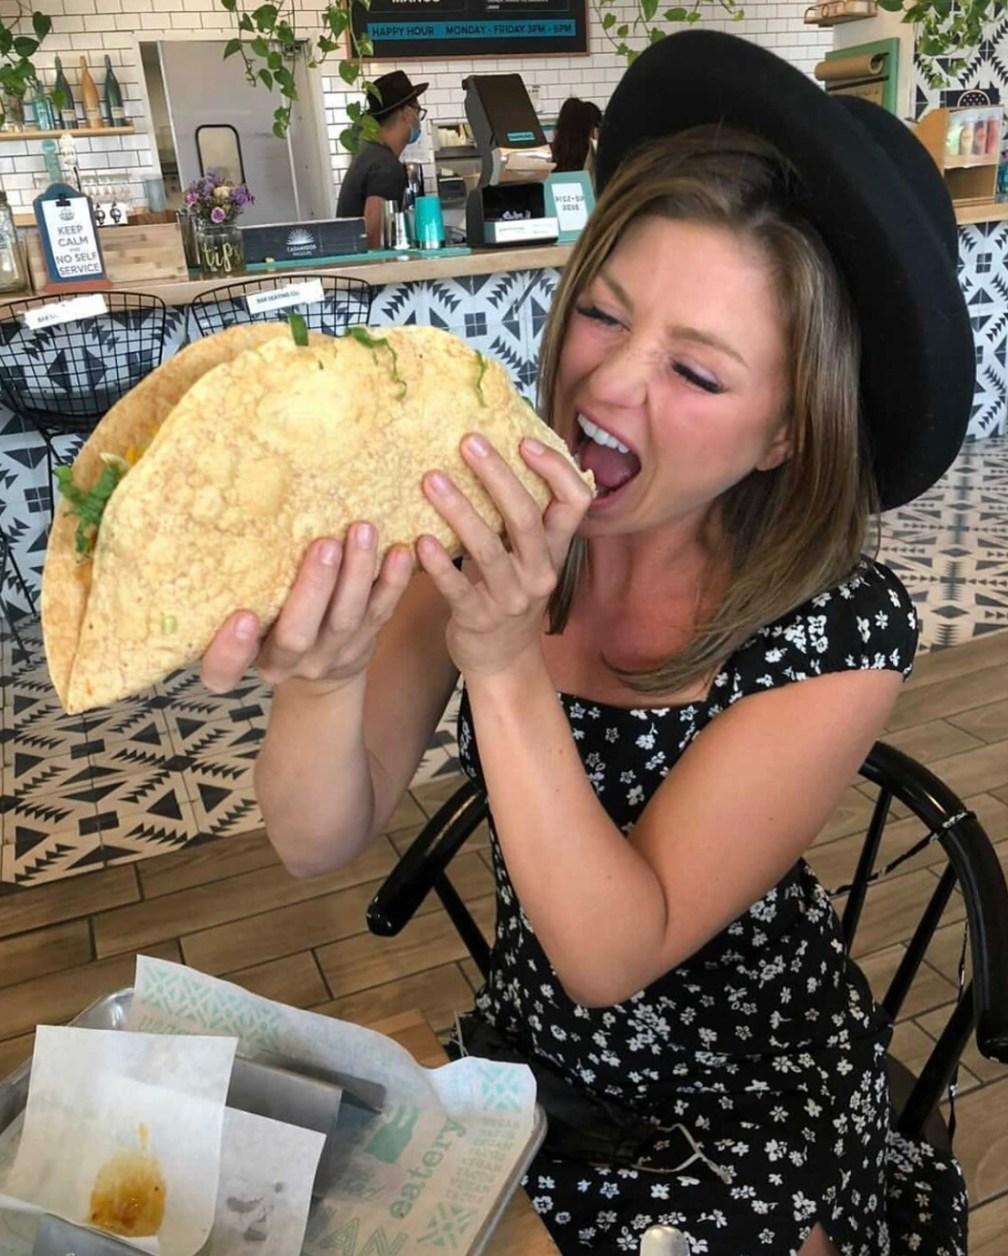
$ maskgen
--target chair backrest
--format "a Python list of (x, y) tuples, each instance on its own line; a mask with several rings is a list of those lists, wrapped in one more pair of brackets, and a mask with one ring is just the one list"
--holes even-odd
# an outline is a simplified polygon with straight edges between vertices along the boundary
[(25, 314), (38, 306), (51, 305), (59, 298), (49, 295), (5, 303), (0, 326), (0, 398), (16, 413), (45, 417), (48, 428), (79, 431), (89, 426), (162, 362), (173, 331), (181, 340), (182, 317), (154, 295), (117, 291), (102, 291), (105, 313), (32, 330), (23, 321)]
[[(986, 1057), (1008, 1063), (1008, 888), (992, 842), (974, 813), (932, 772), (907, 755), (879, 741), (862, 766), (861, 774), (879, 789), (852, 883), (834, 892), (837, 899), (846, 898), (841, 923), (848, 950), (855, 941), (864, 903), (872, 885), (927, 845), (939, 842), (947, 860), (880, 1004), (895, 1021), (917, 975), (954, 888), (963, 894), (972, 973), (898, 1116), (898, 1129), (909, 1136), (918, 1134), (946, 1090), (971, 1032), (975, 1030), (978, 1049)], [(881, 840), (895, 799), (923, 823), (924, 836), (880, 869), (878, 865)]]
[[(232, 326), (257, 322), (284, 321), (293, 313), (300, 314), (309, 330), (337, 336), (351, 326), (366, 324), (369, 320), (373, 296), (373, 287), (361, 279), (344, 276), (308, 276), (306, 280), (289, 276), (271, 276), (218, 286), (197, 294), (190, 304), (190, 316), (199, 335), (209, 335)], [(262, 293), (281, 292), (296, 283), (321, 281), (323, 300), (309, 303), (287, 304), (260, 309), (250, 308), (249, 298)]]
[[(34, 599), (14, 556), (13, 549), (4, 530), (0, 527), (0, 638), (3, 634), (3, 626), (5, 622), (16, 645), (22, 654), (26, 654), (24, 643), (19, 633), (16, 623), (23, 613), (34, 614), (35, 608)], [(6, 596), (6, 590), (15, 584), (19, 586), (28, 608), (27, 612), (13, 611), (10, 603)]]
[[(837, 892), (846, 899), (841, 923), (848, 949), (855, 936), (865, 898), (872, 884), (928, 842), (939, 842), (948, 860), (881, 1004), (893, 1019), (898, 1015), (953, 889), (958, 886), (965, 903), (973, 978), (964, 988), (940, 1037), (897, 1114), (897, 1128), (908, 1137), (919, 1137), (947, 1087), (971, 1032), (975, 1029), (979, 1050), (987, 1057), (1008, 1063), (1008, 888), (992, 842), (974, 814), (934, 774), (907, 755), (883, 743), (876, 743), (860, 772), (880, 790), (851, 885)], [(373, 899), (366, 916), (370, 930), (385, 937), (399, 933), (431, 890), (438, 895), (485, 978), (488, 972), (489, 946), (445, 873), (450, 860), (487, 815), (488, 801), (478, 786), (466, 780), (430, 820)], [(877, 866), (881, 840), (895, 798), (923, 822), (927, 836), (881, 870)]]

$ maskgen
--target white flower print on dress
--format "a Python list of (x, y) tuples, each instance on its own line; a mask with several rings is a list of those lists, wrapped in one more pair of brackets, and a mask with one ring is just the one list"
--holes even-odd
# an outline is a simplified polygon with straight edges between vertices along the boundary
[[(828, 1217), (830, 1236), (842, 1256), (885, 1256), (891, 1246), (887, 1220), (896, 1199), (906, 1215), (905, 1235), (928, 1233), (934, 1256), (965, 1256), (959, 1234), (935, 1234), (934, 1190), (956, 1200), (953, 1219), (965, 1234), (965, 1192), (955, 1163), (900, 1140), (890, 1129), (884, 1061), (888, 1027), (850, 973), (839, 925), (828, 897), (801, 860), (774, 888), (681, 966), (612, 1008), (584, 1008), (568, 1000), (510, 886), (496, 831), (490, 828), (499, 920), (488, 982), (477, 996), (477, 1010), (532, 1059), (538, 1056), (580, 1092), (633, 1110), (656, 1128), (644, 1171), (609, 1169), (539, 1153), (529, 1191), (562, 1254), (636, 1252), (641, 1232), (653, 1223), (673, 1224), (689, 1236), (691, 1251), (720, 1256), (795, 1252), (817, 1216)], [(726, 662), (709, 687), (717, 699), (678, 708), (618, 708), (570, 695), (560, 695), (579, 753), (607, 814), (620, 832), (630, 832), (666, 773), (710, 721), (745, 697), (813, 675), (853, 669), (891, 668), (907, 675), (915, 644), (915, 617), (905, 592), (885, 569), (865, 559), (854, 576), (758, 632)], [(466, 694), (459, 713), (460, 755), (466, 772), (481, 779)]]

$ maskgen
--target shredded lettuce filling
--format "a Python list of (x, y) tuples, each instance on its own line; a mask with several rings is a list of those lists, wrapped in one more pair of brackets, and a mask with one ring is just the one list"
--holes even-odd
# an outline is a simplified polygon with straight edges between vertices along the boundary
[(476, 354), (479, 366), (479, 370), (476, 382), (476, 390), (481, 406), (486, 406), (485, 397), (483, 391), (483, 381), (489, 364), (488, 359), (477, 349)]
[(90, 557), (93, 552), (103, 515), (111, 495), (129, 469), (129, 464), (124, 458), (111, 454), (103, 453), (101, 457), (105, 465), (95, 485), (89, 490), (83, 490), (74, 483), (72, 468), (68, 466), (58, 466), (55, 470), (58, 489), (69, 505), (71, 512), (79, 517), (75, 537), (75, 551), (81, 557)]
[(309, 343), (307, 326), (304, 317), (296, 313), (291, 313), (288, 320), (294, 342), (299, 346), (307, 347)]
[(371, 336), (366, 326), (360, 325), (348, 328), (346, 334), (364, 347), (372, 351), (377, 362), (377, 351), (382, 349), (388, 352), (391, 358), (393, 379), (400, 387), (399, 399), (405, 397), (407, 390), (406, 380), (399, 376), (397, 354), (391, 343), (386, 338), (376, 338)]

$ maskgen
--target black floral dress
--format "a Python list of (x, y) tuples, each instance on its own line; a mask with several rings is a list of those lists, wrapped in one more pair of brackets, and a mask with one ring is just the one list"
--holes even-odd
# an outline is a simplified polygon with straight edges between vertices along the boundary
[[(580, 1007), (565, 995), (516, 896), (491, 824), (497, 903), (496, 933), (488, 981), (476, 998), (476, 1011), (528, 1058), (540, 1060), (589, 1095), (604, 1097), (662, 1127), (650, 1153), (631, 1168), (605, 1168), (541, 1153), (526, 1179), (526, 1189), (562, 1252), (637, 1252), (642, 1232), (654, 1222), (677, 1226), (689, 1239), (691, 1252), (720, 1256), (795, 1253), (819, 1219), (843, 1256), (876, 1256), (905, 1251), (951, 1256), (964, 1252), (965, 1197), (958, 1167), (924, 1146), (909, 1145), (892, 1134), (884, 1058), (891, 1031), (859, 970), (846, 958), (831, 900), (802, 860), (754, 906), (683, 964), (617, 1006)], [(811, 600), (745, 643), (716, 676), (705, 700), (678, 707), (628, 709), (560, 695), (586, 771), (610, 818), (627, 834), (669, 769), (708, 722), (745, 696), (829, 672), (889, 668), (908, 676), (916, 644), (916, 619), (906, 592), (888, 569), (865, 558), (849, 580)], [(466, 773), (479, 780), (481, 771), (468, 700), (463, 696), (459, 719), (459, 751)]]

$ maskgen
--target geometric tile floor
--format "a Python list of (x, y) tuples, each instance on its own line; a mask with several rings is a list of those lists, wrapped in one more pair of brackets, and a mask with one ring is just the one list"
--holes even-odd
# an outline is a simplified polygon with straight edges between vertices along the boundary
[[(252, 788), (252, 766), (266, 725), (269, 692), (253, 679), (225, 698), (206, 693), (192, 669), (177, 673), (142, 698), (76, 717), (65, 716), (49, 683), (37, 621), (18, 621), (28, 657), (17, 651), (0, 615), (0, 894), (262, 827)], [(921, 618), (921, 650), (939, 649), (1008, 627), (1008, 439), (1001, 436), (969, 444), (944, 479), (920, 500), (883, 518), (880, 554), (906, 584)], [(450, 704), (414, 780), (415, 785), (457, 771), (454, 731), (457, 696)]]
[(880, 556), (900, 576), (917, 605), (921, 623), (921, 649), (940, 649), (1008, 627), (1008, 438), (1002, 436), (968, 443), (948, 472), (929, 492), (907, 506), (882, 516)]
[[(142, 697), (72, 717), (63, 712), (49, 681), (38, 623), (22, 619), (17, 625), (28, 654), (22, 657), (9, 634), (0, 638), (0, 892), (158, 854), (220, 836), (251, 832), (263, 824), (253, 793), (252, 768), (265, 729), (270, 700), (267, 689), (252, 678), (225, 698), (207, 693), (193, 668), (179, 672)], [(418, 784), (457, 769), (445, 746), (453, 747), (457, 698), (452, 701), (414, 780)]]

